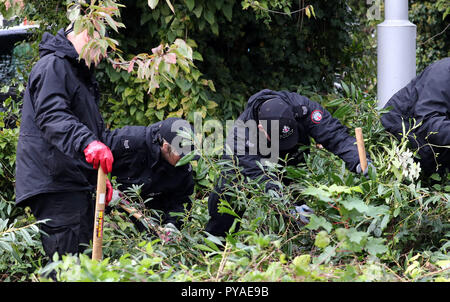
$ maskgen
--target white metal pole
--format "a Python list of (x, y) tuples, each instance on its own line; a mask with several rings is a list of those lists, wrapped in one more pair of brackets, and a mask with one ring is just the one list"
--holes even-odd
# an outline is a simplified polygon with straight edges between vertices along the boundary
[(385, 0), (385, 21), (377, 26), (377, 86), (378, 106), (383, 107), (392, 96), (399, 90), (408, 84), (416, 75), (416, 26), (408, 20), (408, 0)]

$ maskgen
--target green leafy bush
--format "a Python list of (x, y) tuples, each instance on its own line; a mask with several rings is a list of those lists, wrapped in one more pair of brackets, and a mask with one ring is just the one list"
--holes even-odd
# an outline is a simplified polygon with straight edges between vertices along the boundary
[[(0, 189), (1, 187), (0, 196), (0, 202), (8, 203), (8, 207), (11, 208), (13, 204), (11, 201), (13, 201), (15, 197), (14, 187), (15, 179), (15, 165), (16, 155), (15, 157), (17, 143), (19, 134), (19, 129), (17, 126), (19, 122), (18, 119), (20, 115), (19, 108), (19, 104), (14, 101), (9, 97), (3, 104), (4, 111), (0, 111)], [(15, 210), (11, 210), (7, 213), (0, 210), (0, 218), (7, 219)]]
[[(350, 34), (353, 16), (343, 1), (308, 1), (314, 8), (315, 15), (308, 18), (303, 10), (289, 16), (287, 12), (295, 12), (304, 6), (296, 2), (278, 1), (275, 5), (271, 0), (259, 2), (262, 7), (266, 1), (268, 7), (286, 14), (267, 14), (267, 10), (263, 10), (255, 8), (243, 10), (247, 1), (219, 0), (210, 1), (200, 0), (173, 2), (174, 15), (169, 6), (161, 2), (153, 9), (149, 9), (146, 1), (128, 1), (122, 13), (122, 20), (128, 31), (114, 35), (126, 54), (136, 54), (146, 51), (163, 41), (171, 43), (177, 38), (183, 38), (194, 47), (194, 62), (199, 69), (190, 74), (173, 89), (169, 87), (162, 88), (160, 93), (154, 96), (143, 96), (144, 99), (150, 98), (154, 103), (166, 101), (166, 95), (170, 95), (171, 99), (184, 100), (191, 110), (206, 107), (208, 115), (219, 116), (225, 119), (236, 118), (243, 108), (248, 97), (262, 88), (281, 89), (291, 89), (301, 84), (305, 86), (313, 86), (322, 91), (329, 91), (336, 74), (343, 71), (352, 55), (344, 51), (351, 42)], [(105, 112), (117, 113), (118, 109), (134, 120), (136, 115), (129, 115), (129, 106), (144, 107), (136, 110), (140, 116), (154, 122), (181, 108), (180, 104), (174, 108), (161, 108), (156, 110), (158, 115), (141, 113), (154, 111), (146, 108), (140, 93), (136, 92), (136, 100), (131, 104), (122, 100), (124, 90), (116, 87), (121, 83), (136, 91), (142, 84), (123, 79), (116, 84), (108, 85), (105, 77), (105, 88), (101, 90), (107, 93)], [(208, 105), (217, 107), (215, 111), (210, 111)], [(120, 77), (108, 72), (109, 77)], [(263, 22), (268, 16), (271, 22)], [(139, 119), (140, 123), (147, 120)], [(112, 123), (116, 120), (111, 118)]]
[[(367, 178), (348, 171), (340, 159), (312, 143), (305, 163), (295, 167), (280, 165), (269, 166), (265, 173), (277, 184), (288, 178), (292, 180), (291, 185), (285, 186), (282, 197), (273, 192), (265, 193), (264, 184), (256, 180), (249, 180), (242, 186), (243, 177), (234, 163), (203, 154), (198, 162), (194, 162), (194, 170), (198, 181), (192, 207), (184, 218), (184, 227), (167, 237), (157, 235), (151, 231), (139, 233), (126, 214), (114, 209), (106, 221), (104, 249), (105, 260), (97, 264), (84, 254), (79, 257), (64, 256), (40, 272), (41, 276), (51, 269), (57, 270), (60, 281), (319, 281), (448, 281), (450, 260), (448, 256), (449, 240), (450, 197), (449, 190), (450, 178), (434, 175), (429, 179), (422, 179), (414, 173), (403, 173), (397, 164), (408, 150), (407, 140), (399, 142), (382, 130), (375, 99), (354, 86), (342, 83), (343, 90), (333, 95), (315, 97), (334, 114), (339, 115), (344, 106), (351, 108), (342, 120), (351, 129), (357, 126), (363, 126), (367, 151), (374, 162), (377, 171), (371, 170)], [(240, 224), (239, 231), (233, 226), (231, 232), (221, 239), (203, 231), (208, 218), (207, 198), (219, 173), (234, 168), (238, 173), (236, 180), (228, 186), (228, 194), (234, 198), (231, 203), (222, 202), (218, 210), (236, 216)], [(294, 202), (303, 202), (315, 210), (308, 225), (299, 225), (288, 212)], [(155, 214), (145, 209), (137, 187), (127, 193), (134, 207), (138, 208), (148, 217)], [(244, 207), (247, 211), (242, 215), (238, 215)]]
[(22, 226), (25, 219), (19, 220), (14, 220), (11, 224), (9, 219), (0, 219), (0, 281), (28, 281), (33, 272), (46, 264), (41, 261), (43, 253), (42, 246), (39, 237), (40, 233), (37, 224), (41, 222), (35, 222)]

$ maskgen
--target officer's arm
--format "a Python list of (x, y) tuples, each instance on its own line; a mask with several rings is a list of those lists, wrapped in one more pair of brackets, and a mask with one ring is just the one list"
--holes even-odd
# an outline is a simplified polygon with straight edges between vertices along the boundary
[[(257, 154), (256, 146), (258, 145), (257, 136), (252, 135), (248, 129), (244, 131), (238, 131), (238, 126), (231, 130), (233, 131), (234, 135), (227, 137), (227, 150), (232, 149), (234, 153), (232, 158), (234, 159), (234, 165), (238, 166), (239, 172), (245, 176), (254, 179), (260, 178), (261, 182), (266, 182), (266, 191), (277, 188), (279, 186), (274, 185), (266, 174), (261, 162), (262, 158), (261, 155)], [(227, 174), (232, 174), (236, 172), (235, 169), (231, 169)], [(238, 122), (234, 125), (239, 125)]]
[[(192, 206), (192, 202), (190, 197), (194, 192), (194, 183), (193, 179), (192, 170), (187, 173), (183, 175), (184, 181), (178, 182), (183, 185), (174, 189), (166, 194), (165, 193), (166, 201), (166, 209), (168, 216), (168, 221), (173, 223), (175, 226), (179, 227), (181, 226), (180, 217), (170, 214), (173, 213), (183, 213), (185, 210), (185, 205), (188, 211)], [(170, 179), (166, 180), (170, 182)]]
[(124, 126), (124, 127), (112, 130), (105, 130), (102, 136), (103, 142), (110, 148), (114, 155), (114, 156), (118, 155), (125, 150), (132, 150), (136, 151), (138, 148), (142, 148), (145, 144), (146, 136), (146, 126)]
[(418, 122), (422, 120), (422, 124), (419, 128), (417, 133), (427, 139), (429, 143), (433, 145), (444, 146), (450, 145), (450, 92), (450, 79), (448, 74), (439, 76), (435, 75), (431, 75), (426, 79), (422, 89), (418, 94), (418, 99), (415, 110), (415, 114), (418, 118)]
[(303, 120), (303, 125), (307, 130), (308, 134), (329, 151), (340, 157), (346, 164), (347, 168), (351, 171), (355, 171), (359, 162), (359, 158), (355, 138), (349, 135), (348, 128), (341, 124), (339, 120), (335, 118), (325, 109), (321, 105), (306, 98), (304, 98), (305, 105), (307, 108), (307, 114)]
[(148, 149), (146, 142), (147, 127), (143, 126), (124, 126), (124, 127), (112, 130), (107, 130), (103, 133), (102, 138), (104, 142), (111, 150), (114, 156), (113, 171), (113, 175), (116, 176), (122, 177), (126, 174), (128, 176), (135, 175), (139, 175), (144, 168), (142, 160), (145, 155), (151, 154)]
[(69, 156), (74, 157), (76, 153), (82, 152), (89, 143), (98, 139), (95, 134), (76, 117), (71, 110), (70, 103), (73, 92), (69, 91), (66, 85), (66, 76), (63, 72), (66, 68), (61, 60), (56, 59), (48, 63), (47, 69), (43, 69), (35, 84), (36, 90), (34, 93), (36, 97), (34, 105), (36, 116), (35, 122), (37, 126), (42, 132), (45, 140), (57, 147), (60, 151)]

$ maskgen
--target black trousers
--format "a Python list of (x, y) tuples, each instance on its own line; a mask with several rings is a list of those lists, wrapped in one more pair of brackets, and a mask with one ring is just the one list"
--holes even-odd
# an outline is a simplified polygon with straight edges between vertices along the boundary
[[(223, 179), (221, 179), (214, 189), (210, 194), (208, 201), (208, 209), (210, 218), (205, 228), (205, 231), (215, 236), (225, 236), (233, 224), (236, 217), (232, 215), (224, 213), (219, 213), (218, 208), (220, 203), (220, 199), (226, 200), (232, 207), (233, 205), (231, 196), (224, 194), (226, 190), (225, 185), (222, 183)], [(245, 210), (234, 209), (237, 215), (241, 217), (245, 212)], [(237, 223), (235, 230), (236, 233), (240, 227), (240, 223)]]
[(95, 204), (95, 200), (92, 192), (66, 192), (62, 193), (48, 193), (37, 195), (29, 199), (26, 203), (30, 208), (33, 214), (37, 220), (49, 219), (48, 221), (40, 225), (41, 230), (47, 234), (41, 234), (41, 239), (45, 253), (52, 259), (53, 254), (57, 252), (60, 255), (69, 253), (74, 254), (82, 253), (89, 244), (93, 236)]
[[(222, 176), (219, 180), (219, 182), (211, 193), (208, 199), (208, 207), (210, 218), (205, 228), (205, 231), (215, 236), (225, 236), (233, 224), (235, 219), (235, 217), (229, 214), (223, 213), (218, 213), (218, 208), (220, 203), (220, 199), (226, 200), (233, 207), (233, 201), (231, 197), (225, 193), (226, 189), (225, 182), (230, 180), (230, 176), (226, 176), (226, 174), (222, 174)], [(286, 177), (285, 177), (281, 180), (286, 187), (294, 181)], [(245, 213), (245, 209), (238, 209), (234, 209), (238, 216), (242, 217)], [(240, 223), (236, 223), (235, 232), (239, 231)], [(269, 189), (266, 185), (265, 190)], [(303, 204), (299, 202), (295, 204)], [(299, 163), (300, 161), (295, 162)], [(245, 182), (243, 185), (245, 186)]]

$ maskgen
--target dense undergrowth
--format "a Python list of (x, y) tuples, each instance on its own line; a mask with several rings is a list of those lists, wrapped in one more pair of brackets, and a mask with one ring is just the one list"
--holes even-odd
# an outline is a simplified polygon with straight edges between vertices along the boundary
[[(284, 187), (282, 197), (273, 192), (264, 193), (264, 184), (252, 179), (243, 187), (239, 183), (231, 184), (228, 191), (236, 200), (232, 205), (222, 203), (221, 211), (235, 213), (236, 207), (246, 207), (244, 215), (238, 218), (241, 228), (220, 239), (203, 231), (208, 219), (207, 199), (221, 170), (237, 169), (234, 163), (203, 155), (199, 161), (192, 163), (195, 173), (196, 189), (192, 199), (193, 205), (184, 218), (184, 226), (180, 231), (172, 230), (169, 236), (151, 230), (139, 233), (128, 215), (113, 204), (111, 213), (106, 217), (103, 248), (104, 260), (98, 263), (89, 258), (90, 247), (84, 255), (55, 257), (50, 265), (43, 253), (39, 238), (38, 224), (28, 210), (14, 207), (13, 201), (6, 198), (12, 194), (3, 191), (0, 206), (0, 279), (6, 281), (46, 281), (48, 271), (56, 270), (58, 281), (395, 281), (450, 281), (450, 258), (448, 254), (450, 234), (450, 175), (435, 175), (425, 178), (418, 174), (418, 167), (410, 160), (415, 150), (408, 150), (407, 141), (396, 141), (382, 129), (375, 98), (353, 86), (342, 83), (342, 90), (327, 95), (307, 94), (312, 99), (319, 102), (351, 129), (362, 126), (365, 139), (366, 150), (376, 168), (366, 177), (349, 172), (339, 158), (312, 143), (305, 163), (296, 167), (286, 166), (280, 160), (279, 165), (269, 167), (266, 173), (276, 182), (282, 183), (285, 177), (291, 180), (290, 185)], [(0, 140), (2, 171), (13, 166), (14, 145), (17, 137), (17, 129), (4, 129)], [(299, 225), (288, 212), (294, 202), (304, 202), (316, 211), (307, 225)], [(139, 186), (125, 193), (136, 208), (140, 208), (147, 218), (152, 214), (142, 206), (146, 202), (139, 197)], [(2, 184), (2, 188), (13, 189), (12, 184)]]
[[(139, 232), (128, 215), (113, 203), (111, 213), (105, 218), (103, 262), (90, 260), (90, 246), (83, 255), (55, 257), (50, 265), (40, 241), (39, 223), (27, 209), (14, 206), (15, 151), (19, 132), (20, 101), (6, 100), (0, 113), (0, 281), (48, 281), (47, 273), (55, 269), (59, 281), (391, 281), (450, 281), (450, 259), (448, 255), (450, 233), (450, 175), (423, 176), (411, 160), (415, 150), (408, 150), (406, 141), (399, 142), (386, 133), (380, 123), (374, 92), (376, 88), (376, 58), (375, 21), (366, 21), (367, 5), (360, 1), (345, 1), (359, 17), (359, 25), (352, 31), (346, 30), (353, 16), (337, 2), (312, 1), (317, 17), (309, 21), (295, 18), (290, 21), (298, 25), (286, 26), (288, 19), (274, 15), (270, 30), (243, 12), (240, 5), (234, 5), (231, 23), (231, 11), (219, 8), (224, 1), (212, 1), (195, 1), (195, 8), (204, 8), (205, 14), (195, 19), (191, 13), (193, 1), (176, 2), (177, 18), (188, 23), (167, 22), (170, 12), (164, 3), (151, 12), (146, 6), (147, 1), (127, 1), (131, 14), (123, 13), (128, 30), (120, 39), (125, 51), (140, 52), (139, 46), (153, 47), (167, 36), (186, 36), (182, 26), (188, 26), (198, 45), (196, 63), (202, 72), (213, 79), (217, 89), (215, 97), (220, 120), (235, 117), (241, 112), (245, 99), (261, 85), (275, 90), (288, 87), (320, 103), (353, 132), (354, 127), (362, 127), (367, 151), (377, 169), (365, 177), (349, 172), (341, 160), (312, 142), (306, 163), (293, 167), (282, 165), (270, 167), (268, 173), (274, 182), (290, 179), (290, 185), (284, 187), (282, 197), (273, 192), (265, 193), (263, 183), (248, 181), (245, 186), (232, 183), (227, 193), (236, 196), (233, 205), (222, 204), (221, 211), (235, 213), (237, 207), (246, 209), (237, 232), (232, 232), (222, 239), (203, 232), (208, 219), (207, 199), (221, 170), (236, 169), (235, 164), (202, 154), (199, 162), (193, 162), (196, 185), (192, 200), (192, 207), (184, 218), (184, 226), (180, 231), (172, 230), (170, 236), (153, 227), (146, 232)], [(114, 73), (101, 69), (97, 75), (104, 85), (106, 105), (102, 112), (113, 126), (140, 123), (142, 115), (133, 103), (151, 112), (141, 124), (167, 117), (167, 111), (178, 109), (180, 99), (189, 112), (195, 112), (199, 91), (204, 102), (210, 97), (203, 92), (208, 90), (197, 73), (194, 85), (187, 87), (184, 80), (180, 79), (177, 90), (164, 90), (149, 104), (141, 103), (143, 87), (126, 73)], [(431, 1), (411, 1), (411, 16), (418, 28), (418, 71), (437, 59), (448, 56), (444, 17)], [(45, 21), (37, 36), (41, 35), (46, 24), (55, 30), (67, 24), (66, 11), (60, 9), (61, 1), (24, 1), (32, 4), (33, 10), (27, 11), (29, 20)], [(308, 225), (298, 225), (290, 214), (290, 207), (297, 202), (304, 202), (315, 211)], [(138, 186), (125, 193), (135, 207), (141, 209), (146, 217), (158, 215), (144, 209)], [(334, 82), (342, 79), (353, 84), (347, 84), (324, 85), (323, 75)], [(35, 36), (33, 59), (24, 66), (30, 68), (37, 58), (38, 40)], [(142, 36), (142, 25), (148, 26), (152, 34)], [(320, 95), (314, 82), (326, 87)], [(141, 18), (135, 18), (138, 5)], [(150, 111), (157, 104), (158, 114)], [(213, 31), (219, 24), (219, 36)], [(334, 35), (331, 27), (338, 31), (340, 35)], [(153, 26), (152, 19), (162, 26)], [(195, 15), (203, 10), (193, 9)], [(191, 91), (189, 99), (183, 94)], [(349, 65), (339, 66), (347, 60)]]

